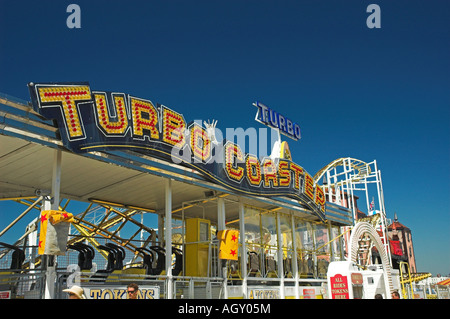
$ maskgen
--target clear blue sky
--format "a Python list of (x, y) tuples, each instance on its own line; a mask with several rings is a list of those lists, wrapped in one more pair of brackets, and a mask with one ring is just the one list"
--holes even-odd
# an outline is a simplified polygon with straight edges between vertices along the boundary
[[(161, 103), (183, 114), (187, 120), (216, 118), (220, 129), (231, 127), (262, 127), (254, 119), (256, 108), (251, 104), (258, 99), (299, 123), (302, 131), (302, 140), (289, 143), (295, 160), (312, 175), (336, 158), (351, 157), (368, 162), (376, 159), (381, 170), (388, 218), (393, 218), (396, 211), (400, 222), (412, 229), (418, 271), (450, 274), (449, 136), (450, 104), (450, 1), (381, 1), (377, 0), (319, 1), (268, 1), (264, 0), (216, 1), (48, 1), (0, 1), (0, 92), (29, 100), (26, 84), (30, 82), (90, 81), (92, 89), (123, 92)], [(381, 10), (381, 29), (371, 29), (366, 26), (367, 5), (377, 3)], [(66, 7), (73, 2), (81, 7), (81, 29), (68, 29)], [(14, 219), (16, 212), (0, 206), (0, 228)]]

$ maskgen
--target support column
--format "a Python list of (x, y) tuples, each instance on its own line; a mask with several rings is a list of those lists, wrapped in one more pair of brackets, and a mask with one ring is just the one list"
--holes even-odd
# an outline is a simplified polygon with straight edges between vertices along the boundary
[(60, 196), (61, 169), (62, 155), (62, 154), (61, 150), (55, 150), (54, 157), (53, 167), (52, 178), (52, 183), (51, 196), (53, 200), (51, 204), (51, 209), (54, 210), (59, 210)]
[(163, 247), (164, 246), (165, 234), (165, 229), (164, 231), (165, 225), (165, 212), (158, 212), (158, 236), (157, 241), (159, 246)]
[(299, 293), (299, 281), (298, 264), (298, 260), (297, 256), (298, 252), (297, 251), (296, 234), (296, 230), (295, 219), (293, 215), (291, 215), (291, 223), (293, 246), (292, 266), (293, 276), (295, 280), (295, 299), (299, 299), (300, 298)]
[[(46, 196), (43, 200), (41, 207), (41, 211), (46, 210), (59, 210), (60, 194), (61, 168), (62, 153), (61, 150), (55, 150), (54, 153), (52, 173), (52, 182), (51, 197)], [(42, 261), (44, 266), (46, 270), (45, 279), (45, 286), (44, 299), (54, 299), (55, 295), (56, 274), (56, 270), (55, 255), (42, 255)]]
[(247, 250), (245, 242), (245, 210), (244, 206), (242, 202), (239, 202), (239, 218), (240, 232), (241, 254), (241, 268), (242, 282), (243, 298), (246, 299), (247, 297)]
[(172, 299), (173, 295), (172, 276), (172, 266), (171, 268), (172, 260), (172, 179), (166, 179), (165, 182), (165, 231), (164, 236), (165, 240), (166, 260), (167, 289), (167, 293), (166, 295), (167, 299)]
[[(45, 280), (44, 299), (54, 299), (55, 291), (55, 285), (56, 273), (54, 260), (55, 256), (51, 255), (42, 255), (41, 260), (43, 267), (45, 270)], [(50, 210), (52, 205), (51, 204), (51, 197), (46, 195), (42, 201), (41, 212), (45, 210)]]
[(218, 209), (218, 230), (224, 230), (226, 229), (225, 222), (226, 218), (225, 217), (225, 206), (224, 199), (222, 198), (218, 198), (218, 203), (217, 201)]
[[(218, 205), (218, 231), (224, 230), (226, 229), (225, 220), (226, 220), (225, 215), (225, 206), (224, 199), (222, 198), (218, 198), (217, 207)], [(226, 260), (223, 260), (219, 259), (219, 263), (221, 266), (222, 275), (224, 280), (223, 285), (223, 292), (224, 299), (228, 299), (227, 286), (227, 273)]]
[(281, 299), (285, 299), (284, 278), (283, 256), (282, 236), (281, 229), (280, 216), (277, 212), (276, 215), (277, 237), (277, 254), (278, 272), (278, 276), (280, 280), (280, 297)]
[(331, 221), (328, 220), (326, 224), (327, 228), (328, 237), (328, 241), (327, 245), (329, 250), (330, 258), (329, 262), (333, 261), (334, 259), (333, 243), (334, 241), (332, 229)]

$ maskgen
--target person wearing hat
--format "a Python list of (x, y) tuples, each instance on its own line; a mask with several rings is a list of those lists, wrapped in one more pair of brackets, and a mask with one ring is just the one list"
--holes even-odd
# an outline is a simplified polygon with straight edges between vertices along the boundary
[(69, 295), (69, 299), (86, 299), (83, 288), (80, 287), (76, 285), (75, 285), (68, 289), (64, 289), (63, 292), (67, 292)]

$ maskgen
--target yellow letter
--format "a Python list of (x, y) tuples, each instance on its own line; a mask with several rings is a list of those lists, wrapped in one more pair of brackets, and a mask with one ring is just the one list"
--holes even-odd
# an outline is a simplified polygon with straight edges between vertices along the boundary
[(80, 138), (84, 136), (83, 130), (80, 121), (79, 113), (77, 105), (80, 100), (91, 100), (91, 94), (88, 86), (55, 86), (53, 87), (39, 87), (38, 93), (42, 103), (55, 102), (55, 104), (61, 105), (68, 133), (70, 138)]
[(304, 172), (303, 168), (296, 164), (292, 162), (291, 163), (290, 168), (294, 173), (294, 188), (298, 190), (300, 189), (300, 176), (302, 176)]
[[(237, 165), (240, 161), (242, 163), (244, 159), (242, 152), (239, 146), (235, 144), (231, 143), (227, 143), (225, 146), (225, 170), (229, 178), (240, 183), (244, 175), (244, 169)], [(234, 167), (234, 159), (236, 158), (236, 167)]]
[(250, 184), (255, 186), (259, 186), (261, 182), (262, 178), (261, 173), (261, 168), (260, 163), (257, 157), (253, 155), (248, 154), (246, 160), (246, 173), (247, 179)]
[[(144, 100), (135, 98), (131, 98), (131, 108), (133, 123), (133, 136), (142, 137), (144, 136), (144, 129), (149, 130), (150, 134), (150, 139), (159, 139), (159, 133), (157, 128), (158, 122), (158, 115), (156, 110), (152, 103), (149, 101)], [(141, 115), (145, 114), (145, 116)]]
[(320, 208), (324, 213), (325, 210), (325, 198), (324, 193), (322, 189), (319, 185), (316, 185), (315, 202)]
[(202, 161), (206, 162), (210, 159), (211, 155), (211, 142), (205, 130), (200, 126), (196, 124), (191, 126), (190, 133), (190, 143), (191, 147), (194, 157), (197, 161), (202, 162)]
[(125, 100), (123, 96), (116, 95), (114, 96), (115, 116), (116, 121), (112, 122), (108, 111), (106, 93), (94, 93), (95, 100), (97, 113), (98, 121), (100, 125), (108, 135), (113, 134), (123, 135), (128, 127), (128, 121), (125, 104)]
[(182, 115), (175, 112), (163, 106), (162, 125), (163, 141), (171, 145), (181, 148), (184, 146), (186, 141), (185, 136), (186, 123)]
[(305, 173), (305, 194), (313, 200), (314, 200), (314, 182), (312, 177), (306, 172)]
[(278, 166), (278, 171), (279, 177), (280, 175), (279, 182), (280, 186), (287, 187), (290, 185), (290, 180), (291, 176), (289, 170), (289, 162), (287, 161), (280, 160)]
[(263, 166), (264, 178), (264, 186), (266, 187), (270, 187), (270, 181), (272, 181), (272, 186), (277, 188), (278, 184), (278, 180), (275, 166), (273, 162), (270, 158), (264, 158), (262, 165)]

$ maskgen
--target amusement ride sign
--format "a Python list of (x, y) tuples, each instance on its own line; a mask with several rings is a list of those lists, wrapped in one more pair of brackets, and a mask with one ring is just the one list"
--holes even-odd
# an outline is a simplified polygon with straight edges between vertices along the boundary
[(267, 106), (257, 101), (253, 105), (257, 107), (258, 111), (256, 115), (255, 120), (263, 124), (271, 127), (278, 130), (283, 134), (295, 140), (299, 140), (301, 138), (300, 127), (299, 125), (288, 118), (279, 113), (278, 113)]
[[(89, 83), (30, 83), (29, 88), (32, 104), (35, 110), (48, 119), (56, 119), (64, 146), (75, 153), (115, 150), (130, 150), (167, 160), (198, 170), (208, 179), (239, 193), (260, 196), (286, 196), (298, 200), (324, 221), (325, 197), (321, 188), (315, 184), (311, 175), (289, 158), (281, 156), (277, 159), (266, 157), (260, 158), (253, 154), (245, 154), (239, 145), (225, 139), (221, 142), (212, 141), (207, 130), (196, 122), (187, 123), (183, 115), (163, 105), (153, 103), (149, 100), (122, 93), (97, 91), (91, 91)], [(300, 139), (300, 130), (299, 125), (258, 102), (260, 121), (277, 129), (294, 139)]]
[(334, 275), (336, 276), (330, 277), (331, 291), (331, 299), (349, 299), (349, 289), (348, 285), (347, 276), (343, 276), (339, 274)]

